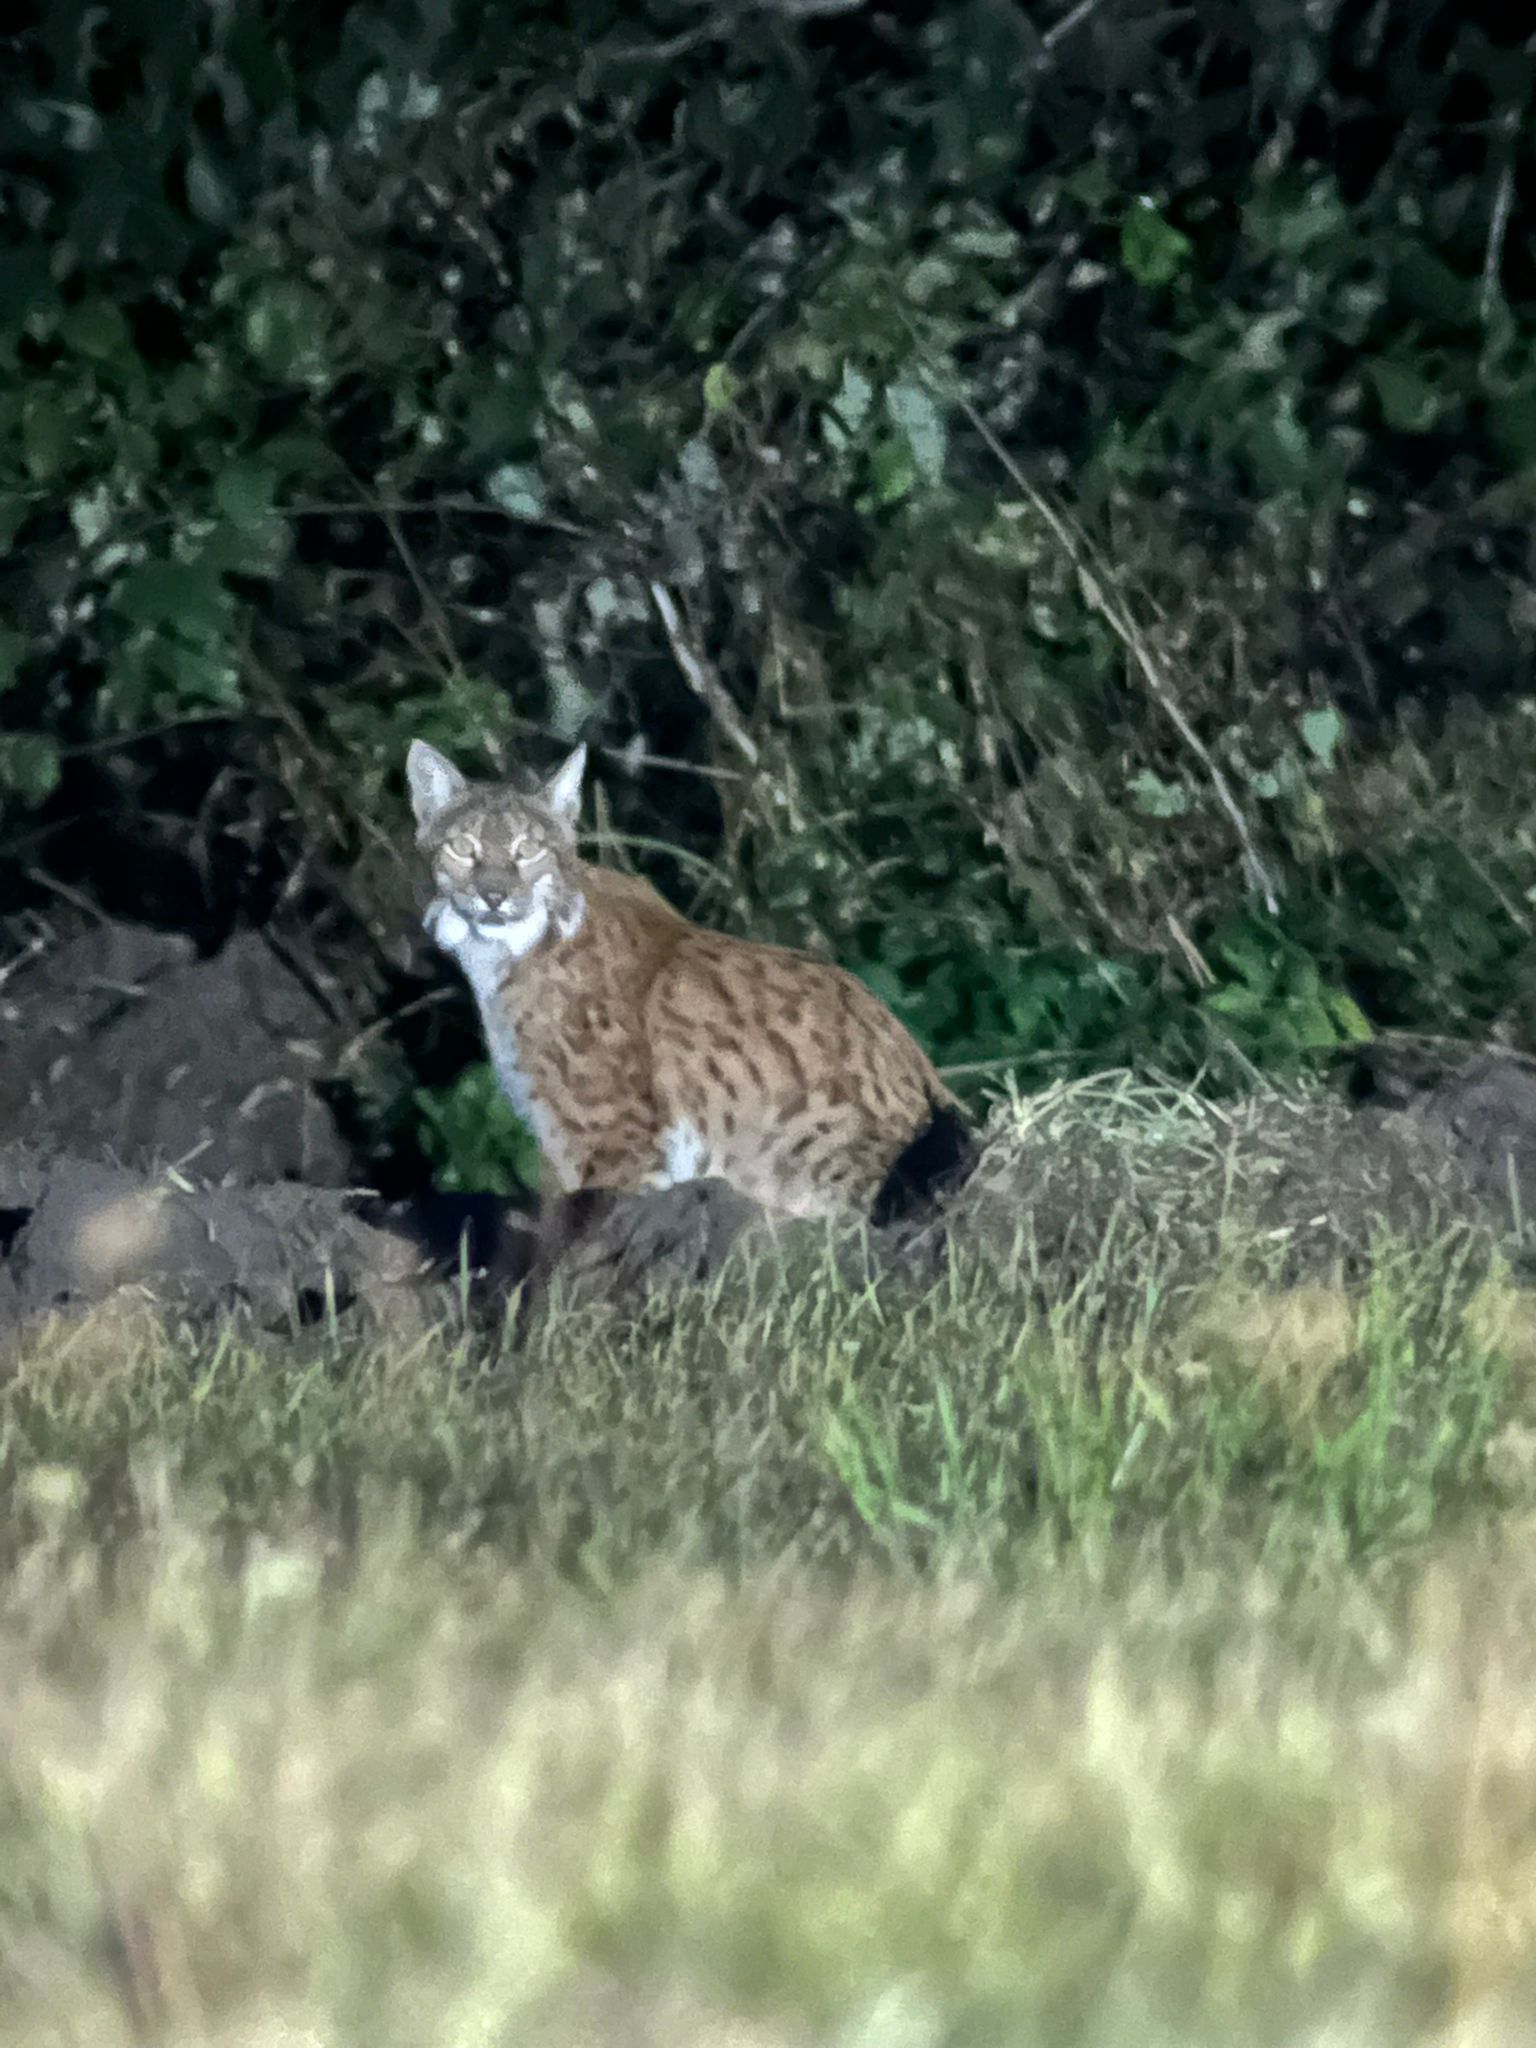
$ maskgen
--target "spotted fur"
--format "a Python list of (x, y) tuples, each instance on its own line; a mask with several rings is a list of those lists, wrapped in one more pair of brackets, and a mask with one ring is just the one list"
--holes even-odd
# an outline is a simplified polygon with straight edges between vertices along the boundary
[[(933, 1161), (958, 1174), (970, 1148), (954, 1099), (908, 1032), (864, 985), (840, 968), (779, 947), (732, 938), (690, 923), (645, 882), (580, 859), (574, 842), (585, 755), (580, 747), (537, 794), (468, 782), (439, 752), (416, 740), (407, 767), (420, 840), (437, 889), (424, 923), (436, 942), (460, 962), (477, 1000), (490, 1055), (504, 1091), (535, 1134), (559, 1189), (633, 1191), (715, 1176), (768, 1207), (794, 1215), (898, 1213), (929, 1198)], [(955, 1141), (936, 1151), (928, 1136), (936, 1121)]]

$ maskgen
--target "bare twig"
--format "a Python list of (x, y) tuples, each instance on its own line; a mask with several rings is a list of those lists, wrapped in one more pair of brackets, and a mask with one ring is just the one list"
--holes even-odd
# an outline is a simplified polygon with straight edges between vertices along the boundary
[(1166, 921), (1171, 935), (1189, 969), (1192, 978), (1198, 987), (1208, 988), (1214, 985), (1217, 979), (1203, 955), (1175, 915), (1171, 911), (1166, 914)]
[(1514, 198), (1516, 144), (1523, 109), (1511, 106), (1500, 123), (1500, 166), (1491, 213), (1482, 270), (1479, 311), (1483, 326), (1487, 326), (1500, 290), (1504, 246)]
[(26, 879), (54, 894), (100, 925), (108, 925), (110, 921), (105, 912), (87, 896), (40, 868), (29, 864), (24, 870)]
[(759, 764), (759, 747), (743, 726), (738, 711), (715, 670), (686, 635), (676, 603), (668, 587), (658, 580), (651, 580), (649, 590), (680, 671), (688, 683), (713, 716), (723, 732), (753, 769)]
[(1012, 1054), (1001, 1057), (940, 1066), (936, 1070), (945, 1081), (970, 1076), (1012, 1073), (1018, 1065), (1018, 1055)]
[(1102, 0), (1078, 0), (1078, 4), (1042, 34), (1040, 41), (1042, 53), (1048, 53), (1090, 17), (1102, 5)]
[(411, 1016), (454, 1000), (457, 992), (445, 981), (429, 989), (422, 995), (404, 1003), (373, 1019), (355, 1031), (338, 1052), (336, 1058), (337, 1071), (344, 1073), (358, 1062), (374, 1043), (383, 1038), (403, 1020)]
[(418, 594), (423, 616), (437, 642), (445, 674), (450, 676), (459, 670), (461, 664), (446, 614), (439, 600), (428, 584), (393, 511), (381, 506), (379, 513), (405, 569)]
[(728, 886), (720, 868), (705, 857), (672, 841), (630, 832), (618, 832), (610, 824), (601, 834), (603, 844), (631, 850), (645, 851), (665, 856), (693, 872), (715, 887)]
[(0, 990), (21, 969), (46, 950), (49, 939), (41, 932), (35, 932), (22, 943), (22, 949), (12, 959), (0, 963)]
[(444, 495), (428, 498), (313, 500), (298, 500), (278, 503), (273, 509), (279, 517), (338, 518), (362, 516), (383, 518), (389, 514), (461, 515), (493, 519), (522, 526), (553, 530), (580, 538), (589, 537), (594, 529), (554, 515), (510, 512), (501, 504), (461, 495)]
[(959, 407), (1026, 501), (1044, 521), (1077, 573), (1085, 598), (1110, 623), (1151, 694), (1207, 776), (1218, 802), (1233, 826), (1250, 877), (1271, 916), (1279, 912), (1277, 887), (1253, 840), (1248, 823), (1221, 768), (1177, 702), (1157, 660), (1087, 538), (1061, 509), (1027, 476), (968, 397), (959, 394)]
[(678, 757), (657, 754), (624, 746), (599, 747), (595, 750), (606, 758), (630, 770), (637, 767), (656, 768), (694, 775), (704, 780), (740, 781), (749, 779), (745, 771), (691, 762)]
[(614, 829), (611, 809), (605, 787), (599, 782), (594, 786), (593, 797), (595, 824), (594, 837), (601, 857), (611, 851), (620, 867), (629, 872), (634, 872), (633, 862), (628, 858), (626, 848)]
[(720, 38), (723, 28), (713, 20), (709, 20), (701, 25), (665, 40), (642, 45), (620, 45), (598, 52), (605, 59), (629, 63), (664, 63), (671, 62), (695, 49)]

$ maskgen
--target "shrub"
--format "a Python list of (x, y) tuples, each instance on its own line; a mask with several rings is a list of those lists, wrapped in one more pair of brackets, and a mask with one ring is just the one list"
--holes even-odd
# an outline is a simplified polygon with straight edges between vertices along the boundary
[[(1120, 0), (1049, 22), (981, 0), (902, 26), (864, 10), (407, 6), (136, 17), (51, 5), (12, 33), (0, 142), (11, 199), (0, 258), (0, 672), (6, 893), (23, 901), (38, 868), (107, 905), (217, 929), (235, 916), (316, 915), (375, 1008), (398, 1002), (414, 918), (399, 763), (417, 730), (478, 766), (504, 767), (585, 734), (595, 742), (598, 840), (702, 916), (837, 953), (892, 1000), (948, 1064), (1038, 1072), (1137, 1054), (1182, 1071), (1226, 1053), (1282, 1069), (1381, 1023), (1466, 1031), (1506, 1025), (1523, 1010), (1536, 850), (1512, 777), (1527, 748), (1536, 591), (1528, 533), (1536, 423), (1528, 51), (1430, 0), (1364, 18), (1337, 7), (1203, 24)], [(437, 1024), (406, 1047), (420, 1083), (444, 1045)]]

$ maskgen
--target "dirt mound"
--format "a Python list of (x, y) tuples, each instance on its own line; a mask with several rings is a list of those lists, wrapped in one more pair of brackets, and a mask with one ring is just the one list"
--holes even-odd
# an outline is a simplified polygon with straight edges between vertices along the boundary
[(207, 1181), (261, 1182), (291, 1178), (326, 1187), (346, 1185), (352, 1159), (319, 1086), (334, 1071), (346, 1030), (320, 997), (260, 934), (239, 932), (214, 957), (202, 959), (184, 936), (110, 922), (22, 951), (0, 970), (0, 1029), (6, 1052), (0, 1067), (0, 1142), (28, 1142), (44, 1151), (98, 1148), (133, 1166), (175, 1164)]
[(243, 1306), (267, 1324), (309, 1320), (358, 1302), (387, 1315), (428, 1277), (419, 1247), (408, 1235), (364, 1222), (353, 1198), (335, 1191), (277, 1182), (245, 1188), (196, 1186), (183, 1177), (137, 1170), (102, 1158), (69, 1153), (47, 1157), (29, 1147), (12, 1147), (0, 1155), (0, 1214), (8, 1225), (0, 1239), (0, 1290), (13, 1318), (94, 1304), (122, 1287), (138, 1288), (168, 1306), (195, 1312)]
[(385, 1205), (354, 1186), (353, 1155), (326, 1098), (357, 1022), (261, 933), (236, 933), (214, 957), (200, 958), (189, 938), (130, 924), (105, 922), (12, 942), (0, 973), (0, 1322), (90, 1303), (119, 1288), (135, 1288), (188, 1313), (239, 1306), (269, 1322), (299, 1321), (355, 1302), (399, 1319), (409, 1301), (428, 1313), (439, 1305), (440, 1283), (470, 1267), (503, 1293), (527, 1272), (528, 1240), (510, 1206), (496, 1198), (422, 1192), (416, 1199)]
[[(102, 925), (20, 951), (0, 972), (0, 1323), (134, 1286), (191, 1308), (237, 1303), (274, 1322), (357, 1303), (396, 1311), (472, 1274), (494, 1306), (531, 1273), (534, 1237), (507, 1202), (434, 1192), (388, 1207), (348, 1187), (352, 1159), (324, 1096), (352, 1024), (259, 934), (244, 933), (206, 960), (184, 938), (127, 925)], [(987, 1125), (976, 1172), (933, 1219), (874, 1232), (776, 1220), (718, 1183), (581, 1202), (546, 1217), (539, 1296), (626, 1301), (662, 1288), (707, 1285), (752, 1254), (798, 1269), (835, 1259), (853, 1278), (932, 1280), (957, 1253), (982, 1258), (1002, 1283), (1111, 1270), (1127, 1281), (1154, 1269), (1198, 1279), (1242, 1251), (1289, 1280), (1363, 1273), (1380, 1241), (1459, 1233), (1528, 1266), (1527, 1219), (1536, 1213), (1536, 1063), (1499, 1049), (1386, 1039), (1359, 1055), (1349, 1089), (1264, 1090), (1225, 1104), (1123, 1075), (1059, 1086), (999, 1107)]]
[(1120, 1075), (1061, 1085), (997, 1108), (987, 1125), (976, 1172), (931, 1221), (875, 1232), (776, 1221), (715, 1182), (596, 1204), (557, 1252), (553, 1280), (579, 1297), (621, 1299), (635, 1292), (712, 1281), (747, 1254), (769, 1253), (778, 1263), (833, 1259), (852, 1277), (933, 1281), (956, 1255), (981, 1259), (1004, 1283), (1048, 1276), (1053, 1291), (1095, 1271), (1131, 1282), (1154, 1270), (1195, 1284), (1233, 1260), (1263, 1267), (1270, 1279), (1360, 1278), (1384, 1242), (1424, 1244), (1451, 1235), (1500, 1251), (1517, 1269), (1532, 1263), (1525, 1222), (1536, 1213), (1536, 1074), (1516, 1056), (1481, 1052), (1358, 1104), (1326, 1088), (1260, 1090), (1238, 1102), (1219, 1102)]
[(1237, 1260), (1291, 1285), (1327, 1277), (1362, 1278), (1384, 1244), (1427, 1244), (1455, 1236), (1521, 1266), (1530, 1260), (1525, 1227), (1536, 1188), (1536, 1092), (1525, 1095), (1523, 1074), (1492, 1056), (1461, 1080), (1404, 1091), (1395, 1107), (1374, 1099), (1356, 1105), (1329, 1089), (1260, 1090), (1239, 1101), (1218, 1102), (1122, 1076), (1053, 1088), (1001, 1111), (989, 1131), (982, 1168), (945, 1216), (947, 1242), (1004, 1253), (1060, 1281), (1115, 1262), (1191, 1277)]

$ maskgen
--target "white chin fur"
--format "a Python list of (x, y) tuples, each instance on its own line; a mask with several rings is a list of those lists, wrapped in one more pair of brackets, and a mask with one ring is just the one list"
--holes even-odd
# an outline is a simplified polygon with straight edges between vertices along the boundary
[(444, 951), (455, 954), (470, 934), (471, 927), (461, 914), (443, 898), (437, 898), (431, 903), (423, 919), (423, 926), (429, 937)]
[[(516, 919), (471, 920), (443, 896), (433, 900), (423, 919), (425, 931), (441, 949), (459, 959), (472, 979), (492, 963), (524, 958), (544, 937), (552, 922), (551, 897), (554, 886), (553, 877), (544, 877), (536, 886), (533, 901), (524, 917)], [(577, 897), (574, 913), (553, 918), (559, 938), (570, 938), (579, 927), (585, 914), (585, 900)]]

